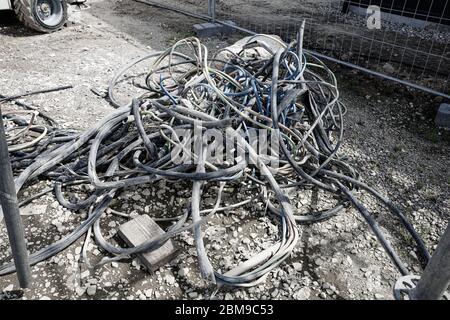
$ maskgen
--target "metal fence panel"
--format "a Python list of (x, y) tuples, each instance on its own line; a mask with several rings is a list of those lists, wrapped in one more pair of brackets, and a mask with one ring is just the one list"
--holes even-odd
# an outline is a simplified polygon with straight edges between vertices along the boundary
[[(190, 0), (186, 1), (170, 0), (150, 0), (149, 2), (158, 3), (181, 10), (193, 12), (206, 16), (212, 16), (211, 4), (215, 2), (215, 17), (220, 21), (229, 20), (235, 22), (238, 26), (258, 33), (275, 34), (287, 41), (294, 39), (303, 20), (306, 20), (305, 48), (349, 64), (374, 71), (388, 76), (449, 95), (450, 67), (450, 0), (276, 0)], [(370, 10), (374, 5), (380, 8), (380, 26), (376, 24), (377, 12)]]

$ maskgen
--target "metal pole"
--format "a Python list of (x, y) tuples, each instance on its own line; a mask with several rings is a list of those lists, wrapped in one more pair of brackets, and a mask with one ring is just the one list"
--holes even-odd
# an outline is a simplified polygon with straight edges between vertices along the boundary
[(24, 235), (23, 227), (19, 211), (18, 203), (10, 160), (2, 116), (0, 107), (0, 203), (3, 210), (4, 218), (15, 264), (19, 283), (22, 288), (29, 288), (31, 281), (31, 273), (27, 250)]
[(410, 294), (411, 299), (416, 300), (440, 300), (443, 296), (450, 284), (450, 224), (449, 224), (426, 268), (415, 289), (412, 290)]
[(216, 1), (214, 0), (208, 0), (208, 15), (211, 19), (213, 23), (215, 23), (216, 17)]

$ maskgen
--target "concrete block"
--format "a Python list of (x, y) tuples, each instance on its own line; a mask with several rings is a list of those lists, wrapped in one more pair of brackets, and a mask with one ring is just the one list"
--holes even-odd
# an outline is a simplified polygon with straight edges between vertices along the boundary
[[(147, 242), (165, 233), (154, 220), (147, 215), (141, 215), (131, 220), (120, 226), (118, 233), (121, 238), (131, 247), (135, 247), (145, 242)], [(150, 272), (155, 272), (158, 268), (171, 260), (176, 252), (177, 251), (172, 240), (168, 240), (165, 244), (158, 249), (140, 254), (137, 255), (139, 259)]]
[[(193, 26), (196, 33), (197, 37), (201, 38), (212, 37), (223, 34), (228, 34), (234, 32), (234, 29), (231, 27), (225, 26), (221, 24), (217, 23), (207, 22), (200, 24), (196, 24)], [(230, 21), (226, 21), (229, 23), (234, 24), (234, 23)]]
[(435, 119), (435, 122), (437, 126), (445, 128), (450, 129), (450, 104), (447, 104), (445, 103), (440, 106)]

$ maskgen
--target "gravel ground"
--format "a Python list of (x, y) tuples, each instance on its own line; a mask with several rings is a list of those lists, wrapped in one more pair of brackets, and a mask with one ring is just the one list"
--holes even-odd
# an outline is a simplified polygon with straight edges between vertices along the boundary
[[(25, 99), (53, 116), (67, 127), (86, 128), (111, 111), (112, 107), (102, 98), (91, 92), (91, 87), (103, 90), (116, 69), (128, 61), (145, 53), (163, 49), (177, 39), (190, 35), (193, 20), (175, 14), (163, 12), (129, 0), (117, 1), (90, 1), (91, 8), (72, 15), (73, 26), (51, 35), (37, 35), (23, 28), (12, 18), (0, 20), (0, 93), (7, 95), (32, 89), (70, 83), (76, 84), (75, 89)], [(332, 66), (338, 76), (342, 97), (348, 106), (346, 137), (342, 152), (348, 154), (349, 162), (361, 172), (362, 179), (386, 194), (405, 210), (430, 249), (434, 249), (450, 217), (450, 142), (449, 135), (434, 128), (432, 118), (440, 100), (377, 80), (368, 78), (351, 71)], [(301, 226), (303, 234), (291, 257), (272, 272), (264, 284), (248, 289), (221, 289), (214, 298), (222, 299), (392, 299), (392, 287), (399, 275), (375, 238), (357, 212), (350, 207), (332, 219), (313, 225)], [(196, 262), (196, 253), (191, 232), (186, 232), (175, 240), (179, 253), (175, 259), (152, 274), (147, 273), (136, 259), (119, 263), (112, 263), (91, 271), (81, 259), (83, 238), (56, 256), (33, 267), (33, 288), (19, 291), (15, 275), (0, 277), (0, 299), (20, 298), (25, 299), (209, 299), (215, 290), (200, 279)], [(207, 250), (215, 268), (224, 271), (274, 242), (279, 229), (271, 217), (264, 214), (263, 203), (253, 203), (247, 207), (217, 215), (205, 226)], [(86, 217), (86, 213), (75, 214), (61, 207), (50, 194), (24, 208), (24, 222), (30, 251), (36, 251), (71, 231)], [(175, 215), (190, 199), (184, 187), (162, 182), (153, 187), (128, 189), (115, 200), (112, 208), (134, 215), (146, 213), (159, 217)], [(358, 192), (359, 197), (376, 217), (384, 230), (392, 235), (390, 239), (413, 271), (420, 275), (421, 267), (410, 241), (399, 224), (370, 197)], [(335, 199), (315, 190), (292, 195), (299, 210), (329, 206)], [(117, 243), (116, 230), (127, 219), (108, 213), (101, 222), (104, 235), (113, 243)], [(5, 262), (11, 259), (5, 228), (0, 225), (0, 261)], [(227, 189), (225, 201), (232, 203), (246, 198), (237, 185)], [(92, 241), (86, 246), (90, 265), (98, 262), (103, 255)], [(235, 37), (206, 40), (211, 50), (233, 43)], [(23, 199), (44, 187), (46, 181), (24, 190), (19, 196)], [(211, 186), (206, 203), (212, 201), (216, 186)], [(73, 189), (73, 196), (86, 190)], [(123, 90), (124, 97), (133, 93)]]

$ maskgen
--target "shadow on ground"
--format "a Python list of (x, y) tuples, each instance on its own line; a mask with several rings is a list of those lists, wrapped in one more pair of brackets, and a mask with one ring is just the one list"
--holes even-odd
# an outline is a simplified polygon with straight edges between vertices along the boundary
[(0, 11), (0, 34), (15, 37), (23, 37), (34, 36), (39, 35), (39, 33), (25, 27), (16, 17), (13, 11), (7, 10), (9, 11)]

